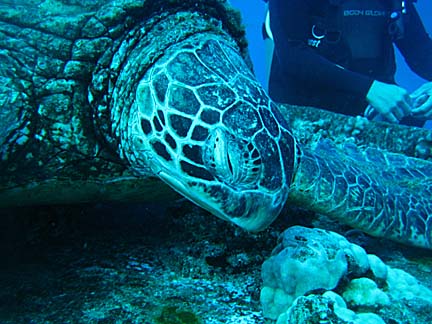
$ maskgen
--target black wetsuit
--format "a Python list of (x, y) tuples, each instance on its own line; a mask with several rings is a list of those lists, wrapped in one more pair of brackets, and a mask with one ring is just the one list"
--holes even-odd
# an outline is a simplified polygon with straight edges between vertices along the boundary
[(395, 83), (394, 76), (396, 70), (393, 43), (398, 47), (411, 69), (417, 74), (427, 80), (432, 80), (432, 42), (423, 25), (411, 0), (406, 2), (406, 12), (403, 16), (403, 37), (398, 39), (396, 35), (390, 35), (389, 28), (390, 23), (391, 1), (379, 0), (339, 0), (337, 6), (329, 4), (336, 0), (270, 0), (269, 4), (271, 29), (275, 43), (269, 86), (269, 94), (275, 101), (301, 105), (314, 106), (349, 115), (362, 115), (367, 105), (366, 96), (373, 81), (376, 80), (388, 83)]

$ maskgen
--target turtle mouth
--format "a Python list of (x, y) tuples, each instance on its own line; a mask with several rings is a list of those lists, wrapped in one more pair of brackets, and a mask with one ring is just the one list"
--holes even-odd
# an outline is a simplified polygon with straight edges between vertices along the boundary
[(218, 217), (222, 218), (226, 220), (230, 220), (230, 218), (220, 212), (220, 208), (216, 207), (214, 203), (212, 203), (208, 196), (204, 196), (204, 192), (199, 193), (199, 192), (195, 190), (191, 190), (191, 187), (180, 180), (176, 177), (170, 172), (163, 171), (161, 170), (158, 174), (159, 177), (171, 187), (180, 194), (184, 196), (194, 203), (199, 205), (202, 208), (208, 211), (213, 214), (218, 215)]
[(162, 170), (157, 174), (162, 180), (171, 186), (174, 190), (202, 208), (214, 215), (222, 219), (233, 223), (248, 231), (255, 232), (265, 229), (268, 226), (276, 219), (284, 205), (288, 194), (287, 192), (282, 192), (277, 195), (271, 194), (266, 195), (253, 190), (247, 191), (242, 190), (238, 191), (226, 186), (226, 187), (221, 186), (220, 183), (208, 183), (204, 184), (200, 182), (187, 183), (181, 180), (172, 173)]

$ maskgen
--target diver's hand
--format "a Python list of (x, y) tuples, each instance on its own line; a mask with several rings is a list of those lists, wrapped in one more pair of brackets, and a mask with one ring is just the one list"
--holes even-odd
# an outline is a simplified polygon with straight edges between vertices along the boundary
[(413, 103), (414, 108), (412, 110), (412, 115), (417, 118), (424, 119), (432, 119), (432, 81), (424, 84), (419, 88), (412, 93), (411, 96)]
[(367, 94), (366, 98), (370, 105), (376, 110), (388, 121), (394, 123), (398, 123), (402, 118), (411, 113), (412, 107), (412, 102), (411, 98), (406, 90), (398, 86), (381, 82), (375, 80), (372, 84)]

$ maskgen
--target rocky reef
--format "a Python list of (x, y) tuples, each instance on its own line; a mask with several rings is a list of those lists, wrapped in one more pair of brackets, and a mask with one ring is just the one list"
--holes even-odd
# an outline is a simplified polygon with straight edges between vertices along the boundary
[(277, 324), (294, 323), (320, 323), (324, 321), (335, 323), (402, 323), (407, 320), (413, 323), (429, 323), (432, 319), (432, 291), (423, 285), (415, 278), (405, 271), (388, 266), (376, 255), (366, 253), (364, 249), (357, 245), (349, 242), (342, 236), (331, 231), (294, 226), (283, 232), (279, 239), (279, 243), (272, 253), (271, 257), (264, 262), (262, 269), (263, 288), (261, 292), (261, 300), (264, 316), (277, 320)]
[[(131, 204), (64, 206), (4, 210), (0, 212), (4, 225), (0, 230), (2, 266), (0, 270), (0, 324), (83, 323), (217, 323), (244, 324), (297, 323), (400, 323), (425, 324), (431, 322), (430, 292), (432, 279), (432, 255), (429, 251), (406, 247), (386, 240), (373, 238), (334, 223), (320, 215), (288, 207), (270, 228), (257, 234), (252, 234), (212, 216), (182, 199), (170, 202), (135, 205)], [(350, 239), (354, 244), (334, 232), (342, 234)], [(333, 232), (309, 228), (327, 228)]]

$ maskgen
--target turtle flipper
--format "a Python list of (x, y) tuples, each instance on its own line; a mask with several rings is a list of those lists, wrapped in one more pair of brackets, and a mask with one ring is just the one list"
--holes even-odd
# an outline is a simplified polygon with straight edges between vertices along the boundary
[(427, 161), (415, 159), (398, 154), (382, 152), (370, 148), (363, 151), (351, 146), (343, 150), (325, 140), (310, 151), (304, 149), (301, 155), (299, 167), (291, 186), (290, 201), (337, 219), (345, 223), (360, 229), (372, 235), (385, 237), (404, 243), (428, 248), (432, 248), (432, 163)]

